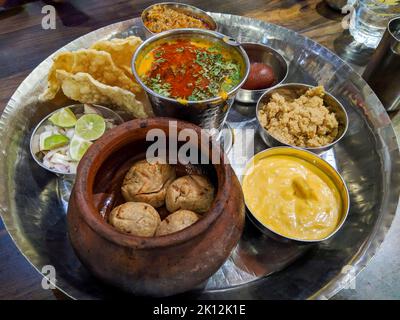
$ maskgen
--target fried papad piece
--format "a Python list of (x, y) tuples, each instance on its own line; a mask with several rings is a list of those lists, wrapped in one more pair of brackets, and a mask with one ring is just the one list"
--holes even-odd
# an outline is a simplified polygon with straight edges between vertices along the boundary
[(119, 107), (120, 110), (128, 112), (137, 118), (147, 118), (148, 115), (142, 102), (138, 101), (134, 93), (115, 86), (109, 86), (102, 83), (93, 78), (90, 74), (81, 72), (74, 74), (66, 72), (63, 70), (56, 70), (56, 76), (64, 93), (69, 98), (84, 103), (98, 104), (112, 107), (113, 106)]
[(65, 70), (67, 72), (71, 72), (73, 67), (74, 61), (74, 56), (68, 52), (63, 52), (56, 55), (53, 59), (53, 63), (48, 74), (48, 80), (47, 89), (40, 95), (39, 99), (45, 101), (53, 99), (56, 95), (60, 88), (60, 84), (57, 79), (56, 74), (57, 69)]
[(135, 52), (138, 47), (142, 42), (140, 38), (135, 36), (131, 36), (123, 39), (116, 38), (109, 40), (105, 40), (99, 41), (93, 44), (90, 48), (93, 49), (108, 52), (111, 56), (115, 64), (125, 72), (127, 76), (133, 79), (134, 78), (133, 74), (131, 70), (131, 64), (132, 58)]
[(142, 90), (139, 85), (126, 75), (124, 71), (116, 66), (112, 59), (111, 55), (107, 52), (90, 49), (84, 49), (72, 52), (64, 52), (60, 53), (54, 57), (54, 61), (48, 76), (48, 88), (39, 99), (44, 100), (49, 100), (53, 99), (62, 85), (57, 80), (56, 72), (60, 69), (73, 74), (80, 73), (86, 73), (90, 74), (92, 78), (106, 85), (118, 87), (136, 93), (140, 92)]

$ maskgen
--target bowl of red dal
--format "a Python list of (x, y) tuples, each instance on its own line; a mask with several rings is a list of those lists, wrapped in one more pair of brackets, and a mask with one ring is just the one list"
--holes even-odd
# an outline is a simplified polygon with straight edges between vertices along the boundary
[(250, 63), (246, 53), (237, 41), (217, 32), (198, 29), (177, 29), (163, 32), (148, 39), (137, 49), (132, 61), (132, 69), (136, 79), (147, 93), (156, 116), (172, 117), (192, 122), (206, 129), (220, 129), (237, 92), (246, 80), (249, 72)]

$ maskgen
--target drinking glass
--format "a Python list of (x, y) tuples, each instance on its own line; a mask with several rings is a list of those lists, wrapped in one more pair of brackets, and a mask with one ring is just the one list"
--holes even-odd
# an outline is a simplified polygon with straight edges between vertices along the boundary
[(348, 2), (353, 2), (354, 9), (351, 16), (350, 23), (350, 32), (356, 41), (362, 43), (366, 46), (372, 48), (376, 48), (380, 41), (387, 26), (388, 21), (397, 16), (400, 15), (400, 0), (357, 0)]
[(370, 60), (363, 74), (363, 77), (374, 91), (388, 112), (390, 111), (400, 110), (400, 26), (400, 15), (390, 21), (382, 39)]

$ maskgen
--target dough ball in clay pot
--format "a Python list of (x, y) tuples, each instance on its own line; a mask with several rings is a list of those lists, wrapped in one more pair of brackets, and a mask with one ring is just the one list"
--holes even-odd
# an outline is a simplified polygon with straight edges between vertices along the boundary
[(137, 236), (146, 237), (153, 237), (161, 221), (160, 217), (156, 209), (147, 203), (137, 202), (128, 202), (114, 208), (111, 212), (109, 218), (109, 223), (120, 232), (126, 233)]
[(165, 202), (166, 190), (170, 183), (175, 179), (176, 175), (175, 168), (158, 160), (154, 160), (150, 162), (143, 160), (135, 163), (129, 170), (124, 179), (121, 189), (122, 195), (126, 201), (145, 202), (156, 208), (163, 206)]
[(160, 236), (170, 234), (184, 229), (195, 223), (195, 222), (199, 220), (199, 216), (195, 213), (191, 211), (187, 210), (179, 210), (167, 216), (160, 224), (156, 231), (156, 236)]
[(179, 178), (174, 181), (168, 186), (166, 196), (166, 207), (169, 212), (174, 212), (180, 209), (190, 210), (199, 213), (207, 212), (210, 208), (214, 198), (214, 188), (210, 181), (205, 176), (195, 175), (188, 175)]

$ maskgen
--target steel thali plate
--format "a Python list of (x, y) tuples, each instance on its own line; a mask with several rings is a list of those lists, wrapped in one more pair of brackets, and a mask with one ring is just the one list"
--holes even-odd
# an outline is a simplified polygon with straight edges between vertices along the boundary
[[(349, 130), (344, 139), (323, 157), (337, 168), (348, 185), (351, 199), (351, 208), (345, 225), (333, 238), (317, 245), (302, 246), (275, 242), (264, 236), (247, 220), (242, 239), (226, 263), (201, 287), (183, 297), (214, 299), (279, 299), (330, 298), (344, 286), (349, 277), (357, 274), (369, 261), (383, 240), (395, 214), (400, 192), (400, 161), (398, 144), (389, 118), (376, 96), (362, 78), (336, 55), (320, 45), (287, 29), (260, 21), (232, 15), (213, 13), (221, 32), (236, 38), (242, 42), (248, 41), (264, 43), (279, 51), (289, 63), (289, 75), (286, 82), (301, 82), (313, 85), (321, 84), (344, 104), (349, 116)], [(29, 155), (29, 140), (32, 129), (46, 114), (62, 106), (65, 101), (56, 101), (45, 104), (38, 102), (38, 97), (46, 85), (46, 78), (51, 62), (50, 56), (38, 66), (23, 82), (9, 101), (0, 120), (0, 174), (2, 181), (0, 188), (0, 212), (6, 227), (21, 252), (39, 272), (44, 265), (52, 265), (56, 267), (57, 287), (70, 297), (78, 299), (100, 299), (124, 295), (117, 290), (106, 286), (94, 279), (78, 260), (69, 243), (66, 226), (65, 205), (60, 199), (68, 182), (61, 179), (39, 167)], [(266, 148), (257, 134), (247, 137), (253, 131), (247, 129), (255, 128), (255, 108), (234, 104), (228, 116), (228, 122), (234, 133), (234, 143), (229, 155), (233, 159), (246, 141), (254, 141), (256, 151)], [(100, 39), (132, 35), (145, 36), (140, 20), (136, 18), (111, 25), (92, 32), (71, 42), (58, 51), (82, 49)], [(233, 164), (236, 173), (240, 175), (242, 167)]]

